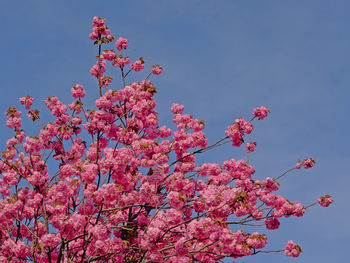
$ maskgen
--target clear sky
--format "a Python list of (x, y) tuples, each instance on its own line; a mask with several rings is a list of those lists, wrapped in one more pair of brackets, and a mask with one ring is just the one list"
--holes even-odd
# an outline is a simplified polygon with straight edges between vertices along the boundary
[[(280, 249), (291, 239), (302, 246), (303, 252), (298, 259), (288, 258), (282, 254), (257, 255), (237, 262), (266, 262), (277, 263), (290, 262), (349, 263), (347, 250), (350, 243), (349, 174), (349, 117), (350, 52), (349, 17), (350, 2), (345, 0), (283, 1), (258, 0), (254, 1), (219, 0), (133, 1), (106, 0), (102, 1), (72, 0), (49, 1), (45, 0), (16, 1), (2, 1), (0, 10), (2, 25), (1, 32), (0, 111), (4, 112), (11, 105), (18, 105), (18, 98), (29, 94), (37, 99), (35, 105), (45, 112), (43, 100), (50, 95), (56, 95), (67, 104), (71, 102), (69, 89), (76, 83), (84, 84), (91, 104), (98, 94), (94, 79), (89, 73), (89, 69), (95, 62), (97, 52), (88, 37), (93, 16), (105, 17), (113, 35), (129, 38), (128, 54), (133, 60), (143, 56), (147, 67), (160, 63), (165, 69), (162, 75), (153, 79), (158, 90), (157, 99), (161, 122), (167, 124), (171, 122), (170, 106), (174, 102), (185, 105), (185, 111), (206, 122), (207, 137), (211, 143), (224, 136), (224, 130), (237, 117), (249, 118), (254, 107), (263, 105), (271, 109), (271, 115), (263, 121), (255, 122), (255, 130), (247, 140), (257, 140), (258, 146), (250, 158), (257, 171), (256, 178), (275, 177), (285, 170), (294, 166), (298, 159), (314, 157), (318, 164), (311, 170), (294, 172), (281, 180), (281, 193), (293, 201), (297, 200), (307, 205), (328, 192), (335, 198), (334, 204), (328, 208), (317, 206), (307, 211), (305, 217), (282, 220), (279, 231), (268, 231), (263, 228), (245, 229), (251, 232), (258, 231), (267, 233), (270, 239), (267, 249)], [(245, 158), (243, 149), (234, 149), (229, 145), (202, 156), (200, 161), (219, 162), (232, 158)], [(0, 147), (4, 147), (6, 139), (11, 136), (5, 125), (5, 115), (0, 115)], [(113, 72), (114, 82), (112, 88), (118, 89), (118, 75)], [(134, 76), (140, 80), (146, 75), (144, 71)]]

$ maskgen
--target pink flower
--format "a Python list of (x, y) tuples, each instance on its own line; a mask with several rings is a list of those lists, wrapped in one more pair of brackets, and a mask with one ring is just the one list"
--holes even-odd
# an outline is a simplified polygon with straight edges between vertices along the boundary
[(266, 246), (267, 242), (267, 238), (265, 234), (261, 235), (259, 233), (255, 232), (251, 234), (247, 240), (247, 245), (256, 249), (260, 249)]
[(313, 167), (315, 165), (316, 161), (312, 158), (308, 158), (306, 159), (302, 162), (298, 161), (298, 163), (296, 165), (296, 169), (301, 169), (299, 168), (304, 167), (304, 169), (308, 169)]
[(284, 251), (286, 255), (287, 256), (294, 257), (298, 257), (302, 251), (301, 247), (293, 242), (291, 239), (287, 244), (285, 248), (284, 247)]
[(111, 34), (110, 36), (110, 31), (108, 27), (106, 26), (104, 18), (95, 17), (94, 16), (92, 26), (93, 24), (93, 31), (89, 36), (90, 39), (92, 40), (96, 40), (100, 38), (102, 37), (100, 36), (105, 36), (104, 40), (109, 42), (113, 40), (114, 38)]
[(92, 183), (96, 178), (97, 174), (97, 165), (95, 164), (86, 164), (82, 169), (81, 177), (85, 183), (86, 182), (88, 184)]
[(266, 228), (270, 230), (278, 229), (280, 224), (279, 220), (277, 218), (271, 217), (273, 218), (266, 218), (265, 221)]
[(97, 16), (93, 17), (93, 21), (92, 25), (95, 26), (104, 26), (105, 23), (105, 19), (104, 18), (96, 17)]
[(23, 105), (25, 105), (25, 109), (29, 110), (34, 100), (34, 98), (29, 96), (25, 96), (27, 97), (21, 97), (20, 99), (20, 103)]
[(246, 151), (247, 153), (252, 152), (255, 150), (257, 144), (255, 143), (257, 142), (250, 142), (252, 143), (247, 143), (246, 146)]
[(180, 193), (174, 191), (170, 191), (172, 192), (169, 192), (168, 197), (167, 195), (168, 202), (170, 206), (176, 209), (182, 209), (182, 208), (186, 202), (187, 201), (184, 195)]
[(329, 195), (324, 195), (326, 196), (322, 196), (317, 200), (320, 205), (324, 207), (328, 207), (333, 201), (332, 197)]
[(302, 166), (302, 164), (299, 160), (295, 167), (296, 169), (300, 169)]
[(120, 37), (116, 42), (116, 47), (120, 52), (122, 49), (126, 49), (128, 46), (128, 39)]
[(71, 93), (74, 98), (79, 98), (79, 97), (83, 98), (85, 95), (85, 91), (82, 85), (78, 84), (77, 84), (71, 88)]
[(142, 57), (140, 59), (131, 64), (131, 68), (137, 72), (138, 72), (144, 68), (144, 61)]
[(178, 240), (175, 245), (175, 249), (178, 255), (181, 256), (186, 256), (184, 255), (188, 254), (189, 250), (185, 245), (186, 239), (184, 238), (182, 238)]
[(127, 57), (117, 56), (112, 62), (112, 66), (117, 67), (125, 67), (128, 63), (129, 65), (130, 61), (129, 57)]
[(303, 163), (304, 170), (305, 169), (312, 168), (315, 164), (316, 163), (314, 159), (312, 158), (307, 158), (309, 159), (305, 159)]
[(100, 77), (101, 78), (103, 74), (106, 70), (105, 65), (106, 67), (106, 62), (103, 58), (102, 55), (100, 59), (100, 60), (96, 62), (96, 63), (90, 70), (90, 74), (96, 77)]
[(46, 235), (42, 236), (41, 240), (45, 246), (45, 247), (49, 247), (52, 248), (56, 246), (61, 240), (56, 234), (44, 234)]
[(253, 129), (253, 125), (249, 122), (246, 122), (242, 128), (243, 128), (246, 134), (250, 134), (251, 133)]
[(104, 59), (109, 60), (107, 61), (112, 61), (116, 56), (115, 52), (112, 50), (104, 50), (102, 54)]
[(246, 130), (249, 132), (247, 132), (249, 135), (250, 131), (251, 133), (252, 127), (249, 122), (246, 122), (243, 118), (239, 118), (235, 120), (232, 126), (228, 126), (227, 130), (225, 132), (226, 136), (231, 137), (232, 139), (232, 145), (238, 147), (244, 142), (244, 138), (243, 137)]
[(160, 75), (163, 71), (163, 69), (160, 65), (156, 65), (151, 68), (151, 72), (155, 75)]
[(256, 117), (258, 117), (258, 120), (263, 120), (267, 115), (270, 111), (268, 108), (261, 106), (263, 107), (258, 107), (253, 110), (253, 115)]
[(175, 114), (182, 114), (183, 110), (184, 110), (184, 106), (182, 105), (177, 104), (173, 104), (171, 108), (171, 111)]

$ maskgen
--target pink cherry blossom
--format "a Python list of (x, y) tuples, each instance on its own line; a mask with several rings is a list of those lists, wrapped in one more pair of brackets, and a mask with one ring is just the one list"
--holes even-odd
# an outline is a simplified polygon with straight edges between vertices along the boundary
[(73, 97), (75, 98), (79, 98), (79, 97), (83, 98), (85, 95), (85, 91), (82, 85), (78, 84), (77, 84), (71, 88), (71, 92)]
[(128, 39), (120, 37), (116, 42), (116, 47), (120, 52), (122, 49), (126, 49), (128, 46)]
[(159, 65), (155, 65), (157, 66), (152, 66), (151, 71), (154, 75), (159, 75), (163, 72), (163, 68)]
[(298, 257), (302, 251), (301, 247), (293, 242), (291, 239), (287, 244), (285, 248), (284, 247), (284, 251), (287, 256), (294, 257)]
[(333, 201), (332, 197), (329, 195), (324, 195), (326, 196), (322, 196), (318, 199), (317, 200), (320, 205), (324, 207), (328, 207)]
[(311, 158), (309, 158), (305, 160), (304, 159), (303, 166), (305, 169), (312, 168), (315, 164), (315, 160)]
[[(75, 84), (70, 90), (73, 100), (67, 105), (54, 95), (44, 101), (50, 116), (41, 116), (41, 111), (31, 109), (34, 98), (28, 96), (20, 98), (20, 102), (25, 108), (38, 129), (32, 129), (27, 133), (22, 126), (21, 112), (12, 106), (6, 112), (6, 125), (14, 132), (7, 141), (0, 160), (0, 262), (177, 262), (220, 262), (226, 258), (236, 258), (272, 252), (264, 249), (268, 242), (267, 230), (279, 229), (281, 218), (302, 217), (309, 206), (277, 194), (280, 186), (279, 179), (297, 168), (312, 168), (316, 162), (310, 157), (278, 176), (257, 180), (255, 170), (250, 161), (230, 158), (220, 163), (202, 161), (201, 154), (230, 142), (236, 147), (241, 146), (247, 136), (252, 136), (254, 118), (264, 119), (270, 110), (262, 106), (253, 110), (254, 117), (247, 121), (242, 117), (235, 119), (227, 128), (224, 135), (214, 143), (209, 141), (205, 132), (205, 122), (185, 112), (184, 105), (172, 104), (173, 123), (166, 126), (160, 124), (155, 97), (158, 88), (147, 78), (152, 74), (162, 74), (162, 67), (158, 65), (152, 67), (145, 80), (131, 82), (129, 75), (144, 69), (145, 65), (142, 58), (130, 65), (130, 58), (123, 54), (128, 45), (128, 39), (120, 38), (116, 41), (117, 55), (113, 49), (102, 49), (114, 40), (104, 18), (93, 17), (91, 37), (97, 47), (97, 58), (89, 73), (97, 80), (94, 104), (84, 102), (86, 92), (81, 84)], [(290, 240), (284, 249), (274, 250), (296, 258), (301, 252), (301, 248)], [(324, 195), (317, 200), (321, 206), (328, 206), (334, 201), (330, 195)], [(111, 75), (121, 84), (111, 86), (112, 78), (105, 73), (116, 70), (120, 73)], [(253, 141), (245, 145), (248, 153), (254, 151), (257, 144)], [(252, 230), (254, 225), (265, 225), (267, 229)], [(247, 224), (246, 232), (239, 229)]]
[(258, 120), (263, 120), (266, 116), (267, 118), (267, 114), (271, 111), (269, 109), (263, 106), (259, 107), (258, 107), (253, 110), (253, 115), (256, 117), (258, 117)]
[(144, 69), (144, 62), (142, 58), (140, 58), (140, 59), (131, 64), (131, 67), (135, 72), (139, 72), (140, 70)]
[(20, 103), (23, 105), (25, 105), (25, 109), (29, 110), (34, 100), (34, 98), (29, 96), (25, 96), (27, 97), (21, 97), (20, 99)]
[(278, 219), (277, 218), (273, 218), (273, 217), (271, 218), (266, 218), (265, 221), (266, 228), (270, 230), (278, 229), (280, 225), (280, 223)]
[(256, 142), (250, 142), (252, 143), (247, 143), (246, 146), (246, 152), (249, 153), (254, 151), (256, 147), (257, 143), (256, 145)]
[(104, 50), (102, 54), (103, 58), (109, 61), (112, 61), (116, 56), (115, 52), (113, 51), (115, 50), (110, 49), (112, 50)]
[(296, 165), (296, 168), (299, 169), (302, 167), (304, 167), (304, 169), (308, 169), (313, 167), (316, 163), (316, 161), (312, 158), (308, 158), (306, 159), (302, 162), (299, 161)]

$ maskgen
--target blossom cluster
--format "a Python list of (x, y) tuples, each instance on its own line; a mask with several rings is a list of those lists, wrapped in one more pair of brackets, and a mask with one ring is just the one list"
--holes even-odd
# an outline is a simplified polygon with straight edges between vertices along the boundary
[(105, 18), (95, 17), (94, 16), (92, 26), (93, 24), (93, 31), (89, 36), (91, 40), (101, 40), (103, 36), (106, 40), (111, 41), (115, 38), (111, 35), (111, 34), (110, 30), (105, 23)]
[[(103, 18), (94, 17), (91, 38), (99, 47), (98, 61), (91, 67), (90, 74), (97, 78), (100, 95), (95, 102), (96, 109), (87, 110), (82, 100), (87, 94), (82, 84), (76, 84), (71, 88), (72, 102), (67, 106), (55, 96), (48, 97), (45, 102), (55, 121), (43, 124), (37, 136), (28, 136), (22, 128), (21, 112), (14, 107), (8, 108), (6, 126), (14, 131), (14, 136), (8, 140), (0, 161), (0, 227), (0, 262), (204, 262), (208, 263), (219, 262), (224, 258), (236, 258), (258, 254), (268, 245), (268, 235), (244, 227), (255, 221), (262, 223), (268, 231), (277, 229), (285, 218), (302, 216), (308, 208), (297, 201), (293, 202), (275, 192), (279, 190), (279, 177), (254, 180), (255, 170), (248, 160), (227, 160), (222, 163), (198, 163), (197, 155), (229, 141), (238, 148), (244, 141), (244, 136), (251, 134), (253, 118), (264, 119), (270, 111), (265, 107), (259, 107), (253, 110), (253, 117), (249, 122), (239, 117), (225, 132), (225, 137), (210, 145), (204, 132), (205, 123), (184, 112), (184, 105), (172, 104), (174, 129), (160, 125), (154, 97), (158, 90), (148, 78), (150, 74), (157, 75), (162, 73), (164, 67), (157, 65), (153, 66), (144, 81), (127, 83), (129, 73), (142, 71), (146, 65), (142, 57), (129, 66), (130, 58), (123, 55), (129, 44), (127, 39), (120, 37), (115, 44), (117, 52), (112, 49), (102, 50), (101, 46), (114, 40)], [(122, 73), (121, 89), (112, 89), (112, 79), (104, 74), (109, 63)], [(19, 99), (31, 119), (40, 120), (39, 111), (31, 108), (34, 99), (29, 96)], [(288, 256), (297, 257), (303, 250), (290, 240), (282, 251)], [(309, 157), (291, 169), (310, 168), (316, 163)], [(327, 195), (318, 199), (320, 206), (327, 206), (334, 200)], [(246, 152), (254, 152), (256, 142), (246, 144)], [(240, 225), (242, 229), (233, 228), (232, 225)]]

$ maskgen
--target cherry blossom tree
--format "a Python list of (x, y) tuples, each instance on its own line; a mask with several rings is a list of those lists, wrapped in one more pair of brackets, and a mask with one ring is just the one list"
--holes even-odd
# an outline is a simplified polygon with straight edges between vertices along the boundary
[[(244, 143), (244, 138), (253, 131), (253, 121), (266, 118), (270, 110), (262, 106), (254, 109), (250, 120), (239, 118), (229, 125), (222, 138), (213, 143), (208, 143), (204, 131), (204, 122), (184, 113), (184, 105), (172, 104), (174, 129), (159, 125), (154, 96), (158, 91), (149, 79), (152, 75), (160, 75), (164, 69), (159, 65), (152, 66), (144, 81), (128, 83), (128, 75), (145, 69), (145, 62), (142, 57), (133, 62), (124, 54), (129, 44), (127, 39), (120, 37), (115, 41), (103, 18), (93, 17), (93, 29), (90, 38), (98, 48), (97, 62), (89, 71), (97, 80), (99, 95), (95, 102), (96, 109), (87, 110), (83, 100), (86, 94), (83, 85), (77, 84), (70, 89), (74, 101), (67, 106), (56, 97), (49, 97), (44, 101), (53, 116), (53, 122), (43, 123), (38, 110), (32, 107), (34, 99), (30, 96), (19, 98), (29, 118), (41, 127), (38, 136), (27, 136), (22, 127), (21, 111), (12, 106), (6, 111), (7, 127), (14, 131), (14, 136), (8, 140), (0, 161), (0, 208), (0, 262), (209, 262), (220, 262), (226, 258), (236, 258), (271, 252), (283, 252), (288, 256), (297, 257), (302, 251), (300, 246), (291, 241), (276, 250), (263, 250), (268, 242), (267, 232), (279, 228), (281, 218), (301, 217), (308, 208), (318, 203), (326, 207), (333, 201), (331, 196), (325, 195), (307, 207), (275, 193), (279, 188), (279, 179), (293, 170), (312, 168), (316, 161), (309, 157), (275, 178), (267, 178), (261, 181), (253, 179), (255, 170), (247, 160), (229, 159), (222, 164), (214, 163), (197, 164), (196, 155), (228, 143), (236, 147), (244, 146), (248, 155), (255, 150), (256, 142)], [(109, 64), (121, 73), (120, 89), (112, 89), (112, 78), (106, 75), (106, 68)], [(260, 225), (259, 232), (254, 231), (232, 230), (238, 225), (242, 227)], [(106, 45), (115, 44), (115, 49), (103, 49)]]

